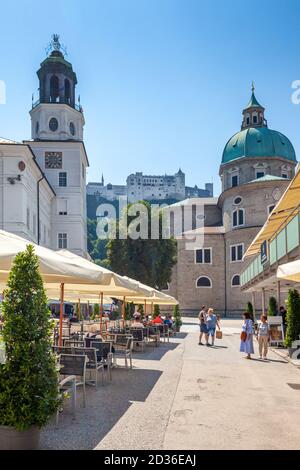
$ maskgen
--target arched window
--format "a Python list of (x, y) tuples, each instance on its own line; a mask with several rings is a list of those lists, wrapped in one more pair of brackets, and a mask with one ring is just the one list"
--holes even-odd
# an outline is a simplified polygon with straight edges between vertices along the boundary
[(245, 224), (244, 209), (237, 209), (233, 211), (232, 216), (232, 223), (233, 227), (237, 227), (242, 226)]
[(232, 287), (240, 286), (240, 276), (237, 274), (233, 276), (232, 279), (231, 283)]
[(202, 276), (197, 279), (196, 284), (197, 288), (210, 288), (212, 287), (212, 283), (210, 279), (206, 276)]
[(58, 101), (59, 93), (59, 80), (57, 76), (53, 75), (50, 80), (50, 102), (56, 102)]
[(65, 79), (65, 102), (69, 104), (70, 104), (70, 97), (71, 99), (70, 91), (71, 93), (70, 81), (67, 79)]

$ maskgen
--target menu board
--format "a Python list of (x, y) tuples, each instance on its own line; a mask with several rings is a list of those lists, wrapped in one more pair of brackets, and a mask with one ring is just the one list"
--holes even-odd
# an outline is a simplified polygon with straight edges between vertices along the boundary
[(270, 344), (275, 344), (273, 343), (282, 344), (284, 341), (284, 336), (283, 327), (282, 316), (268, 316), (268, 321), (270, 333)]

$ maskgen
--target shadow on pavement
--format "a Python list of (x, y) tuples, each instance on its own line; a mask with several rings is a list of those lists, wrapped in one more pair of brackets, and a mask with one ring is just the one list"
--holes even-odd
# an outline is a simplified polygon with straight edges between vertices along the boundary
[(131, 402), (144, 402), (161, 376), (162, 371), (139, 369), (127, 370), (123, 368), (118, 368), (113, 370), (113, 378), (112, 382), (105, 382), (105, 385), (100, 384), (98, 390), (92, 387), (87, 387), (87, 404), (86, 408), (82, 408), (82, 394), (81, 387), (78, 388), (76, 418), (74, 419), (71, 413), (69, 400), (65, 400), (65, 408), (63, 412), (60, 416), (58, 425), (54, 424), (50, 424), (43, 429), (41, 434), (40, 449), (55, 449), (59, 450), (64, 449), (70, 450), (75, 449), (93, 449), (110, 431), (114, 426), (124, 415), (131, 405)]
[(134, 351), (133, 356), (133, 361), (134, 363), (134, 359), (147, 360), (161, 360), (162, 358), (167, 352), (175, 350), (180, 344), (181, 343), (167, 342), (162, 342), (158, 347), (146, 346), (145, 345), (144, 352), (138, 350)]

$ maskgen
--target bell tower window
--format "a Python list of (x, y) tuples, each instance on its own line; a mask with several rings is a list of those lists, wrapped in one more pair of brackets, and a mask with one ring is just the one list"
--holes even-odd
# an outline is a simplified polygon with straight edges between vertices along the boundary
[(71, 90), (70, 81), (67, 79), (65, 79), (65, 102), (68, 104), (70, 104), (71, 96)]
[(53, 132), (57, 131), (58, 127), (58, 122), (56, 118), (51, 118), (49, 122), (49, 129)]
[(59, 96), (59, 81), (58, 77), (54, 75), (54, 76), (51, 77), (50, 82), (50, 103), (51, 101), (53, 103), (58, 102)]

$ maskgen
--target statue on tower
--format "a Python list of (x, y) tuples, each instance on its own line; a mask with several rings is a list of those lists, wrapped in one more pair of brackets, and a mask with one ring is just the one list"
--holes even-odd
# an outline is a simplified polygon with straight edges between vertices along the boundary
[(58, 34), (54, 33), (52, 36), (52, 39), (48, 46), (46, 50), (48, 56), (53, 53), (55, 54), (55, 53), (67, 55), (66, 47), (60, 43), (60, 37)]

